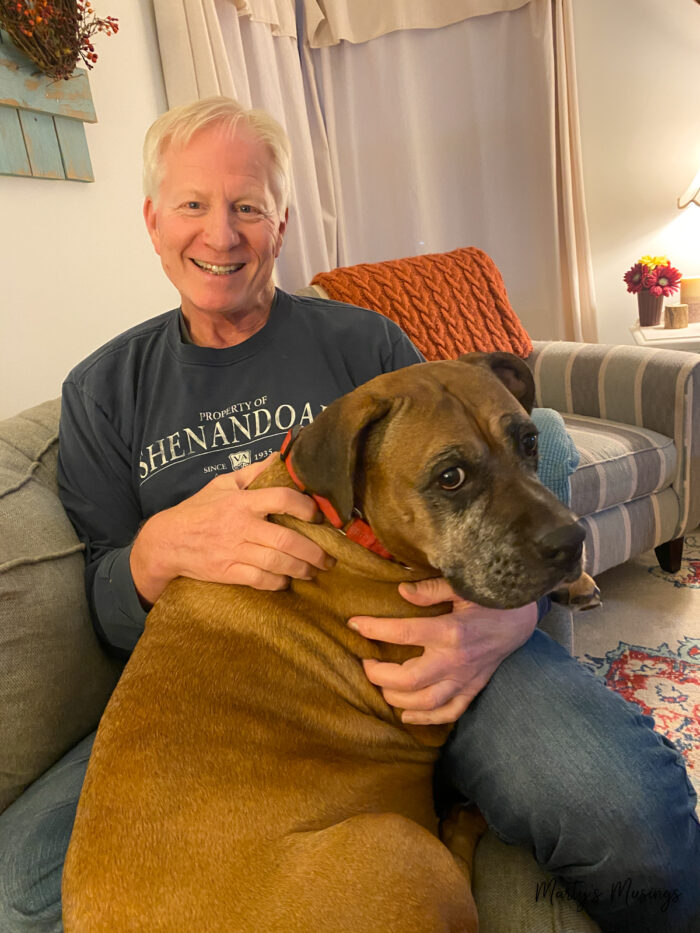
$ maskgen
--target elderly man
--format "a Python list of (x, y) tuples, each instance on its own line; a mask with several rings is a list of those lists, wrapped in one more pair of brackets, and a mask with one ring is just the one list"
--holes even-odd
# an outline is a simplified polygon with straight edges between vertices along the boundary
[[(148, 609), (177, 575), (273, 590), (321, 571), (330, 559), (308, 539), (266, 521), (267, 514), (283, 512), (314, 521), (316, 505), (294, 489), (246, 489), (291, 424), (311, 421), (324, 405), (375, 375), (420, 361), (422, 356), (394, 324), (371, 311), (291, 296), (274, 287), (271, 274), (286, 231), (290, 149), (281, 128), (263, 112), (245, 111), (227, 98), (214, 98), (166, 113), (150, 128), (145, 144), (145, 221), (165, 272), (181, 295), (181, 307), (135, 327), (108, 343), (73, 370), (64, 384), (60, 451), (60, 482), (63, 501), (87, 549), (87, 585), (97, 632), (110, 650), (126, 656), (139, 638)], [(411, 723), (458, 722), (442, 757), (438, 784), (445, 790), (476, 802), (502, 839), (527, 846), (607, 931), (690, 930), (697, 907), (700, 828), (694, 814), (694, 798), (679, 755), (634, 708), (596, 682), (563, 650), (536, 629), (538, 605), (508, 611), (488, 610), (459, 600), (441, 579), (400, 589), (405, 599), (421, 607), (451, 600), (453, 612), (433, 619), (352, 619), (368, 638), (424, 645), (421, 663), (409, 674), (393, 665), (365, 661), (367, 675)], [(0, 930), (61, 930), (60, 875), (93, 736), (89, 737), (29, 789), (0, 819)], [(654, 897), (625, 896), (627, 891), (672, 892)]]

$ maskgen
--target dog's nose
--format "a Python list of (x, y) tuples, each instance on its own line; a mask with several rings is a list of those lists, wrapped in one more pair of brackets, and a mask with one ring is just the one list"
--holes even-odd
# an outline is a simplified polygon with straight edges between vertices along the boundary
[(581, 557), (585, 535), (585, 531), (579, 523), (574, 523), (569, 525), (563, 526), (548, 534), (539, 541), (539, 548), (543, 558), (550, 564), (563, 567), (573, 564)]

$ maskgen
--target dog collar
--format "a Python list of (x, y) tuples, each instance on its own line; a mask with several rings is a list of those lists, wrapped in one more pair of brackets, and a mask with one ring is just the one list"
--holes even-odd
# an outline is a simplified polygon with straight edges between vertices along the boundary
[(362, 546), (385, 559), (393, 559), (391, 555), (378, 540), (368, 523), (363, 520), (358, 514), (354, 515), (345, 527), (343, 521), (337, 511), (328, 499), (310, 492), (295, 472), (290, 454), (292, 445), (300, 430), (298, 424), (288, 431), (280, 450), (280, 456), (286, 467), (291, 478), (299, 490), (303, 492), (308, 492), (317, 504), (322, 512), (334, 527), (342, 531), (348, 539)]

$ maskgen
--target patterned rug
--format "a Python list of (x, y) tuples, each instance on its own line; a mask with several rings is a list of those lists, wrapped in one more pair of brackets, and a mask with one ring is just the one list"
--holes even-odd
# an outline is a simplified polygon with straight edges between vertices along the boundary
[[(700, 530), (687, 537), (681, 570), (675, 575), (660, 570), (652, 552), (621, 568), (616, 568), (600, 576), (605, 613), (596, 621), (592, 618), (583, 626), (589, 630), (579, 640), (577, 623), (577, 645), (580, 661), (597, 676), (655, 720), (657, 729), (674, 742), (686, 758), (689, 774), (696, 787), (700, 785)], [(602, 652), (599, 647), (601, 640), (616, 646)], [(625, 636), (625, 640), (613, 641), (616, 634)], [(581, 616), (596, 616), (596, 610)]]
[(627, 699), (636, 703), (645, 714), (653, 716), (658, 731), (666, 735), (685, 756), (689, 773), (696, 784), (700, 781), (700, 638), (686, 638), (677, 650), (673, 650), (665, 643), (655, 649), (619, 642), (618, 647), (608, 652), (604, 658), (597, 658), (586, 655), (583, 663), (597, 675), (603, 677), (608, 685)]

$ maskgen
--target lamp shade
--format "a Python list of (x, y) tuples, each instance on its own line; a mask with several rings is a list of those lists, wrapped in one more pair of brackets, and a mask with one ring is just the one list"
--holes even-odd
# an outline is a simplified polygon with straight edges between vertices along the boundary
[(700, 168), (697, 173), (684, 193), (678, 199), (678, 208), (682, 209), (692, 202), (697, 203), (700, 207)]

